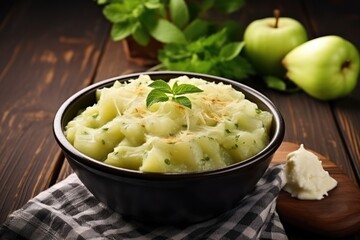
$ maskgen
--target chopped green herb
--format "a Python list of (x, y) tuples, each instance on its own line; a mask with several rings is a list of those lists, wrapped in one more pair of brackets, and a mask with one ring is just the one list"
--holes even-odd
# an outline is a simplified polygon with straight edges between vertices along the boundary
[(171, 163), (170, 159), (165, 159), (164, 162), (166, 165), (170, 165)]
[(200, 160), (203, 161), (205, 162), (210, 160), (210, 157), (208, 156), (205, 157)]

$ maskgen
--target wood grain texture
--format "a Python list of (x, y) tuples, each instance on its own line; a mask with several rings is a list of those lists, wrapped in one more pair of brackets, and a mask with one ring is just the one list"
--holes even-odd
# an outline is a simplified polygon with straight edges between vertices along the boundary
[(108, 28), (97, 6), (90, 1), (82, 0), (77, 2), (69, 1), (54, 2), (44, 1), (17, 1), (6, 18), (6, 23), (0, 30), (0, 110), (1, 114), (0, 121), (0, 183), (0, 224), (4, 221), (8, 213), (19, 208), (32, 197), (50, 186), (62, 162), (60, 150), (52, 136), (52, 122), (55, 112), (63, 101), (76, 90), (84, 87), (92, 81), (93, 75)]
[[(55, 112), (63, 101), (78, 90), (94, 82), (124, 74), (146, 70), (148, 68), (136, 65), (128, 61), (121, 42), (113, 42), (109, 37), (109, 24), (102, 15), (100, 7), (94, 1), (82, 0), (74, 1), (66, 0), (58, 2), (41, 0), (37, 1), (5, 0), (0, 3), (0, 159), (0, 224), (9, 212), (20, 207), (30, 198), (54, 183), (69, 175), (71, 170), (52, 137), (51, 124)], [(292, 95), (267, 90), (262, 86), (255, 84), (257, 89), (272, 99), (282, 112), (287, 126), (285, 140), (297, 143), (305, 143), (306, 147), (314, 149), (333, 161), (340, 168), (355, 182), (360, 176), (360, 152), (359, 148), (360, 118), (360, 85), (349, 98), (329, 103), (317, 101), (300, 92)], [(253, 20), (270, 16), (274, 8), (280, 8), (282, 15), (298, 19), (304, 24), (311, 38), (330, 33), (341, 35), (353, 41), (359, 47), (359, 35), (356, 31), (359, 25), (359, 18), (357, 0), (321, 0), (317, 1), (301, 0), (288, 1), (284, 0), (267, 1), (263, 0), (247, 1), (243, 10), (231, 16), (244, 27)], [(323, 237), (285, 223), (286, 231), (290, 239), (323, 239)], [(344, 239), (360, 239), (360, 234), (355, 235)]]
[(122, 41), (118, 42), (114, 42), (108, 37), (106, 44), (104, 53), (98, 67), (98, 70), (95, 77), (95, 82), (118, 76), (132, 73), (137, 72), (141, 72), (146, 71), (147, 68), (133, 63), (128, 61), (124, 47), (124, 43)]
[[(306, 0), (305, 3), (312, 20), (312, 24), (315, 30), (316, 36), (335, 35), (341, 36), (354, 44), (360, 52), (360, 18), (359, 9), (360, 11), (359, 1), (355, 0), (333, 0), (331, 5), (326, 10), (326, 15), (322, 9), (322, 7), (327, 4), (327, 0), (312, 1)], [(338, 125), (342, 132), (349, 133), (342, 136), (345, 142), (345, 146), (353, 161), (351, 163), (358, 176), (357, 180), (360, 185), (360, 102), (360, 76), (358, 76), (358, 82), (357, 86), (350, 96), (343, 99), (337, 100), (332, 102), (332, 106), (334, 114), (337, 120)]]
[[(282, 191), (279, 196), (277, 202), (277, 210), (282, 221), (289, 223), (299, 228), (325, 236), (335, 238), (345, 237), (360, 231), (360, 190), (347, 175), (336, 166), (332, 161), (315, 151), (311, 151), (317, 155), (322, 162), (323, 167), (333, 178), (337, 180), (338, 184), (333, 190), (329, 191), (329, 195), (321, 200), (301, 200), (291, 197), (289, 193)], [(284, 141), (272, 159), (272, 164), (285, 163), (287, 154), (298, 149), (300, 145)]]
[(57, 175), (55, 179), (54, 179), (56, 183), (61, 182), (59, 181), (63, 180), (72, 173), (74, 172), (71, 167), (67, 160), (63, 158), (64, 160), (61, 166), (61, 168), (58, 175)]

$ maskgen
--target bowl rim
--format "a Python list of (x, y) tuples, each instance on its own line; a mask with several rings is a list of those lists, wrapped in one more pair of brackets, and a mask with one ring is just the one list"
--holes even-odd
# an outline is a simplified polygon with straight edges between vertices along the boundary
[[(121, 75), (96, 82), (76, 92), (65, 100), (61, 105), (54, 116), (52, 128), (53, 128), (53, 134), (57, 142), (64, 153), (74, 160), (92, 169), (110, 174), (114, 174), (120, 176), (141, 179), (147, 179), (160, 180), (164, 178), (168, 180), (191, 179), (207, 176), (211, 176), (215, 177), (224, 174), (233, 172), (240, 168), (245, 168), (253, 166), (257, 162), (261, 162), (262, 159), (271, 157), (282, 142), (285, 131), (285, 124), (282, 116), (279, 110), (270, 99), (258, 91), (242, 83), (230, 79), (206, 74), (178, 71), (155, 71), (151, 72), (137, 72), (129, 74)], [(66, 111), (72, 104), (84, 94), (92, 92), (101, 87), (110, 86), (109, 84), (118, 80), (125, 81), (139, 77), (141, 75), (148, 75), (152, 78), (153, 76), (174, 75), (172, 78), (179, 77), (185, 75), (189, 77), (201, 78), (208, 81), (212, 80), (232, 85), (239, 89), (243, 89), (245, 96), (249, 94), (260, 100), (260, 102), (268, 107), (273, 116), (273, 121), (276, 122), (273, 135), (266, 147), (253, 156), (243, 161), (218, 169), (208, 171), (196, 172), (174, 173), (170, 173), (142, 172), (138, 170), (127, 169), (109, 165), (87, 156), (76, 149), (67, 139), (64, 134), (63, 118)]]

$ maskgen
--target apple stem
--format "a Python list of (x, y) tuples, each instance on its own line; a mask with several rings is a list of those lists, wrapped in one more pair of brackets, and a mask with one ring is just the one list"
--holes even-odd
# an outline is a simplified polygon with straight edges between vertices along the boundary
[(277, 28), (278, 28), (278, 24), (280, 16), (280, 10), (279, 9), (275, 9), (273, 12), (273, 14), (275, 18), (275, 23), (274, 27)]

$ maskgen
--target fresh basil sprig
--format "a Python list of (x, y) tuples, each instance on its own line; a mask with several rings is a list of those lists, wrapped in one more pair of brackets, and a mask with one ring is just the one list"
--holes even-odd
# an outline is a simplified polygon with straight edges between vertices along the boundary
[(149, 107), (155, 103), (160, 102), (165, 102), (171, 100), (191, 109), (192, 105), (190, 99), (182, 95), (186, 94), (204, 92), (201, 89), (191, 84), (179, 84), (175, 82), (172, 87), (165, 81), (160, 79), (161, 80), (156, 80), (148, 85), (154, 89), (148, 94), (146, 101), (146, 106)]
[(188, 43), (176, 43), (168, 44), (162, 49), (159, 52), (160, 67), (167, 70), (193, 72), (202, 73), (230, 78), (231, 79), (242, 80), (247, 78), (255, 73), (250, 63), (241, 54), (245, 44), (241, 41), (231, 41), (229, 36), (230, 32), (227, 27), (211, 35), (198, 38)]
[[(111, 32), (111, 36), (114, 41), (119, 41), (131, 36), (139, 45), (147, 46), (151, 38), (153, 38), (162, 43), (184, 43), (186, 40), (184, 34), (180, 28), (188, 24), (189, 18), (188, 8), (184, 0), (171, 0), (167, 1), (163, 0), (97, 0), (98, 4), (105, 5), (103, 9), (103, 13), (107, 20), (112, 23)], [(173, 22), (169, 21), (166, 16), (166, 10), (169, 6)]]
[[(139, 44), (144, 46), (148, 45), (152, 38), (164, 44), (173, 43), (182, 43), (186, 44), (189, 40), (186, 32), (196, 32), (196, 36), (209, 34), (208, 30), (204, 31), (204, 23), (209, 21), (202, 20), (202, 16), (206, 16), (209, 10), (218, 11), (224, 14), (230, 14), (238, 10), (245, 4), (245, 0), (229, 0), (223, 1), (207, 0), (199, 1), (177, 0), (96, 0), (98, 4), (103, 6), (103, 14), (108, 21), (112, 23), (111, 32), (111, 36), (114, 41), (119, 41), (130, 36)], [(197, 31), (192, 31), (191, 28)]]

